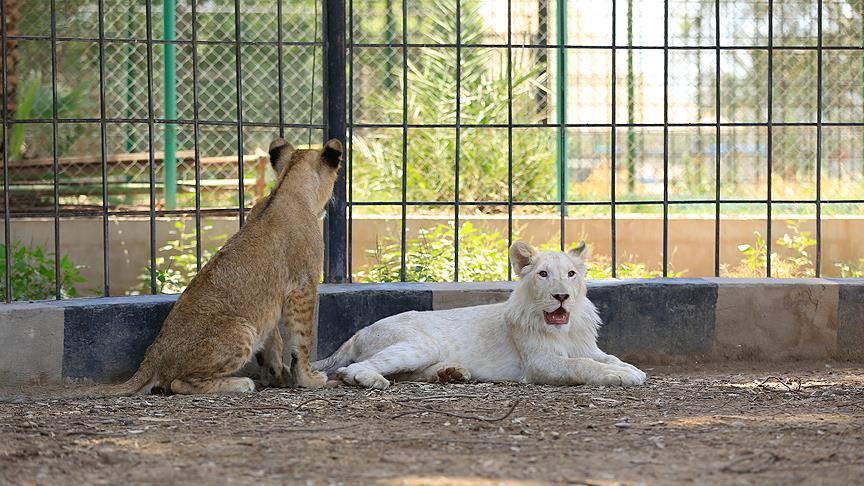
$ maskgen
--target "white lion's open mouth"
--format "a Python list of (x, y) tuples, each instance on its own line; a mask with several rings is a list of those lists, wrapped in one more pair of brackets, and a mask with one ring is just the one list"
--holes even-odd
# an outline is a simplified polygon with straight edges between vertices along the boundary
[(568, 323), (569, 319), (570, 313), (562, 307), (560, 307), (552, 312), (548, 312), (544, 311), (545, 322), (550, 325), (563, 325)]

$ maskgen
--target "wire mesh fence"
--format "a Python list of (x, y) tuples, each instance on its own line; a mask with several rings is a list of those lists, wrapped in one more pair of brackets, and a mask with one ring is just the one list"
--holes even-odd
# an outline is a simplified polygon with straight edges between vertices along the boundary
[[(110, 206), (129, 209), (149, 206), (145, 189), (149, 179), (149, 106), (156, 121), (178, 120), (188, 122), (176, 129), (177, 173), (182, 188), (180, 205), (193, 206), (194, 198), (195, 142), (191, 121), (198, 120), (202, 126), (197, 148), (202, 160), (201, 177), (205, 182), (204, 206), (237, 207), (235, 185), (227, 182), (238, 179), (237, 69), (234, 1), (197, 1), (197, 34), (193, 45), (191, 0), (172, 1), (175, 7), (173, 43), (164, 43), (164, 2), (123, 2), (104, 0), (103, 7), (105, 117), (114, 121), (107, 126), (106, 148), (109, 154), (139, 154), (109, 163), (109, 179), (123, 195)], [(94, 180), (94, 185), (100, 184), (100, 132), (87, 123), (100, 120), (100, 81), (99, 2), (95, 0), (72, 0), (55, 3), (56, 63), (52, 63), (51, 1), (6, 2), (18, 11), (11, 40), (16, 61), (9, 74), (13, 102), (10, 151), (11, 180), (35, 181), (52, 177), (52, 128), (49, 124), (25, 125), (27, 121), (49, 121), (52, 117), (52, 66), (56, 66), (58, 92), (57, 115), (60, 120), (57, 143), (61, 164), (61, 182)], [(278, 4), (273, 1), (243, 1), (239, 14), (244, 154), (253, 155), (263, 152), (281, 123), (322, 126), (321, 31), (315, 24), (317, 5), (309, 0)], [(173, 107), (166, 105), (165, 56), (168, 47), (174, 50), (172, 95), (176, 100)], [(156, 154), (164, 154), (166, 129), (162, 125), (153, 132)], [(33, 197), (28, 209), (51, 207), (50, 198)], [(255, 187), (256, 167), (249, 163), (245, 177), (248, 186)], [(61, 205), (80, 196), (75, 189), (63, 190)], [(306, 130), (288, 129), (293, 139), (308, 141)], [(197, 69), (197, 115), (193, 98), (193, 70)], [(156, 181), (164, 181), (163, 164), (156, 163)], [(98, 199), (91, 198), (76, 206), (100, 206)], [(151, 31), (152, 49), (148, 49), (147, 24)], [(83, 120), (87, 122), (65, 123), (65, 119)], [(313, 138), (320, 142), (320, 128)], [(193, 48), (197, 57), (193, 68)]]
[(484, 280), (508, 278), (506, 245), (519, 237), (546, 248), (564, 249), (586, 237), (595, 248), (595, 276), (845, 276), (862, 274), (861, 252), (845, 252), (840, 222), (860, 216), (864, 198), (862, 116), (862, 3), (857, 1), (627, 0), (600, 2), (574, 0), (548, 1), (368, 2), (354, 0), (350, 42), (351, 73), (351, 222), (362, 222), (352, 248), (352, 273), (356, 280)]
[[(851, 241), (860, 233), (864, 191), (864, 3), (859, 0), (609, 0), (345, 0), (345, 29), (327, 35), (326, 11), (343, 2), (259, 0), (3, 0), (4, 95), (5, 291), (7, 300), (180, 290), (238, 221), (271, 182), (264, 148), (280, 134), (296, 145), (322, 142), (333, 108), (345, 104), (348, 193), (338, 196), (324, 235), (337, 237), (328, 244), (328, 279), (363, 281), (510, 279), (506, 248), (518, 237), (543, 248), (564, 248), (586, 238), (594, 251), (593, 276), (864, 276), (864, 255)], [(325, 76), (328, 44), (346, 47), (346, 85)], [(38, 285), (21, 276), (44, 266)]]
[[(274, 137), (285, 136), (298, 145), (320, 143), (323, 129), (322, 6), (314, 0), (290, 1), (180, 0), (119, 2), (115, 0), (3, 0), (3, 16), (5, 245), (3, 290), (7, 300), (73, 296), (81, 293), (111, 295), (111, 253), (149, 254), (131, 274), (123, 276), (113, 293), (162, 291), (167, 278), (176, 276), (175, 257), (193, 255), (181, 273), (186, 282), (213, 251), (201, 245), (209, 241), (207, 215), (231, 214), (242, 224), (244, 210), (266, 191), (273, 178), (267, 171), (266, 148)], [(131, 243), (116, 226), (126, 222), (122, 218), (144, 218), (147, 235)], [(102, 222), (102, 241), (88, 241), (85, 228), (97, 218)], [(93, 247), (101, 244), (102, 259), (95, 259)], [(71, 283), (87, 273), (87, 283)], [(30, 275), (38, 276), (38, 285), (30, 285)], [(137, 280), (147, 280), (146, 285), (129, 286)], [(53, 223), (32, 228), (33, 221)]]

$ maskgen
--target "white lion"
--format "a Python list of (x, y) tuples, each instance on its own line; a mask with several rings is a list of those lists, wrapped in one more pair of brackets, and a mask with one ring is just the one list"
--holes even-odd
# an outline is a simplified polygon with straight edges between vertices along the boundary
[(583, 384), (620, 385), (630, 386), (644, 383), (647, 374), (637, 368), (601, 351), (596, 342), (600, 319), (594, 306), (587, 298), (585, 281), (587, 252), (584, 242), (569, 252), (538, 252), (527, 244), (517, 241), (510, 249), (511, 260), (520, 280), (507, 302), (447, 310), (403, 313), (383, 319), (357, 332), (330, 357), (312, 364), (313, 368), (334, 374), (347, 384), (382, 389), (389, 387), (388, 378), (417, 381), (518, 381), (526, 383), (568, 385)]

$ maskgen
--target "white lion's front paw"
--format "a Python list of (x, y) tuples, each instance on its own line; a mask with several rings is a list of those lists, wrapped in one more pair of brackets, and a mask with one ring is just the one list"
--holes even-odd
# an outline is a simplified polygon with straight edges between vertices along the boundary
[(645, 373), (634, 367), (627, 367), (614, 365), (610, 365), (600, 373), (595, 384), (609, 385), (632, 386), (640, 385), (644, 383), (646, 379)]
[(640, 369), (635, 366), (625, 362), (618, 363), (619, 367), (620, 366), (631, 371), (634, 375), (638, 377), (640, 381), (638, 384), (642, 384), (646, 381), (647, 377), (646, 373)]

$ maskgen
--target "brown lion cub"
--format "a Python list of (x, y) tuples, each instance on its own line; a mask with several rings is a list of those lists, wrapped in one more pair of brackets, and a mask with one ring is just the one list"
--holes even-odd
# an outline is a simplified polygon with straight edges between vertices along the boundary
[[(138, 371), (125, 383), (107, 388), (111, 395), (145, 394), (157, 387), (183, 394), (255, 391), (251, 378), (232, 376), (257, 353), (260, 362), (276, 383), (321, 388), (326, 382), (326, 375), (312, 370), (309, 364), (314, 310), (324, 251), (318, 219), (331, 196), (342, 154), (342, 144), (336, 139), (329, 140), (321, 150), (297, 150), (281, 138), (270, 145), (270, 159), (280, 178), (269, 196), (254, 206), (247, 224), (220, 249), (192, 281), (171, 310), (157, 338), (147, 350)], [(293, 360), (287, 367), (282, 360), (283, 341), (279, 328), (280, 320), (286, 327)]]

